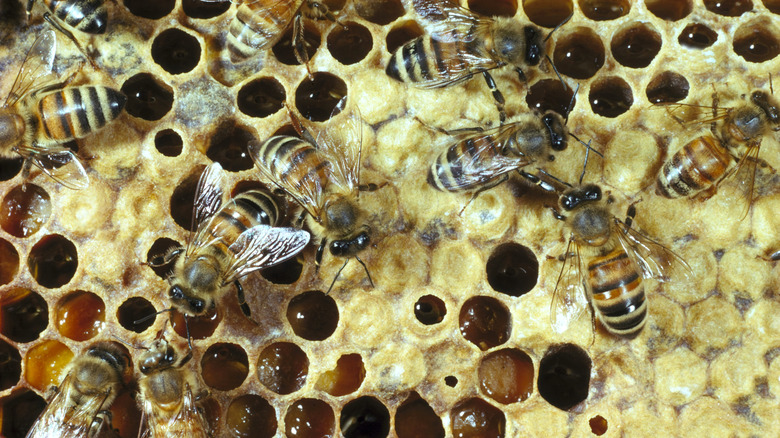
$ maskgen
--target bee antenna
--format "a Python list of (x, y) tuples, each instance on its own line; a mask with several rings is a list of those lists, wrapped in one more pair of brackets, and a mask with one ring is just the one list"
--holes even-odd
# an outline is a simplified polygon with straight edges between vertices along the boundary
[(187, 341), (190, 352), (191, 353), (193, 349), (191, 341), (191, 337), (189, 327), (188, 319), (187, 315), (183, 315), (184, 317), (185, 325), (185, 329), (187, 337)]
[(142, 346), (138, 346), (131, 344), (128, 342), (120, 338), (114, 334), (112, 334), (112, 338), (116, 340), (118, 342), (130, 348), (135, 349), (148, 350), (149, 348)]
[(342, 266), (338, 271), (326, 293), (327, 294), (329, 294), (333, 287), (340, 274), (346, 266), (349, 260), (350, 259), (346, 259), (344, 264)]
[(583, 145), (589, 150), (591, 150), (598, 155), (603, 158), (604, 158), (603, 154), (590, 146), (592, 139), (587, 143), (586, 143), (582, 140), (572, 133), (569, 133), (569, 135), (576, 139), (579, 142)]
[(157, 312), (152, 313), (137, 320), (133, 321), (133, 325), (138, 325), (150, 319), (156, 318), (156, 316), (165, 312), (169, 312), (173, 310), (172, 306), (171, 308), (163, 309)]
[(543, 169), (539, 168), (536, 169), (541, 173), (554, 180), (570, 188), (573, 187), (568, 183), (556, 177)]
[(579, 183), (577, 184), (581, 185), (584, 178), (587, 166), (587, 163), (589, 158), (589, 154), (591, 149), (589, 145), (588, 144), (588, 148), (586, 150), (586, 154), (584, 163), (581, 175), (580, 174)]
[(569, 16), (568, 16), (551, 31), (543, 41), (544, 42), (546, 43), (550, 38), (554, 32), (558, 30), (558, 29), (569, 21), (573, 17), (574, 13), (573, 9), (572, 11)]
[[(576, 96), (578, 93), (580, 87), (580, 83), (577, 83), (577, 87), (575, 89), (573, 93), (568, 107), (566, 111), (566, 117), (565, 115), (564, 125), (567, 125), (569, 116), (574, 107)], [(567, 88), (569, 87), (564, 87)]]
[(366, 273), (372, 288), (376, 287), (375, 286), (373, 282), (369, 272), (365, 263), (356, 255), (355, 257), (358, 262), (362, 265)]
[(559, 80), (563, 86), (564, 90), (568, 88), (570, 88), (563, 80), (561, 76), (553, 62), (549, 56), (550, 55), (545, 55), (545, 57), (550, 64)]
[(773, 74), (769, 73), (769, 78), (770, 92), (772, 95), (774, 94), (773, 89), (772, 75)]

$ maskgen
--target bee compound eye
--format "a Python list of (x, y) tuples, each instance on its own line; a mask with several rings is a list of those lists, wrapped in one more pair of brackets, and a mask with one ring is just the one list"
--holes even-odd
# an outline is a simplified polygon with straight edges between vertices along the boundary
[(330, 245), (330, 249), (331, 253), (335, 256), (343, 256), (346, 252), (348, 248), (348, 244), (343, 241), (339, 240), (337, 241), (333, 241)]
[(175, 299), (183, 299), (184, 297), (183, 290), (178, 286), (172, 286), (169, 290), (169, 297)]
[(188, 302), (190, 306), (193, 311), (199, 314), (203, 312), (205, 309), (205, 301), (201, 299), (189, 299)]

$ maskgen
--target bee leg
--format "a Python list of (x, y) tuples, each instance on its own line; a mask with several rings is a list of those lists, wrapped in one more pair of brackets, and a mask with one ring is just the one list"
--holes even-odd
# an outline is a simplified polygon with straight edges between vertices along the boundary
[(378, 184), (373, 183), (363, 184), (357, 187), (361, 191), (367, 191), (369, 192), (377, 190), (377, 189), (385, 187), (387, 184), (387, 182), (382, 182), (384, 183)]
[(483, 71), (483, 76), (488, 86), (491, 90), (494, 99), (499, 112), (500, 124), (503, 125), (506, 120), (505, 101), (503, 95), (497, 87), (494, 80), (488, 71)]
[(634, 217), (635, 219), (636, 213), (636, 204), (641, 201), (636, 201), (631, 204), (628, 206), (626, 214), (626, 218), (624, 222), (627, 227), (631, 227)]
[(53, 18), (49, 12), (45, 12), (43, 17), (47, 22), (73, 42), (81, 53), (88, 59), (93, 68), (97, 70), (97, 67), (94, 63), (93, 59), (88, 53), (81, 45), (75, 37), (70, 31), (66, 29), (54, 18)]
[(313, 77), (309, 63), (309, 56), (306, 47), (306, 42), (304, 36), (303, 16), (299, 11), (296, 15), (293, 21), (293, 26), (292, 43), (293, 51), (297, 61), (301, 64), (306, 66), (308, 76), (309, 80), (313, 80)]
[(237, 291), (238, 304), (239, 303), (242, 313), (251, 321), (256, 325), (260, 324), (251, 317), (251, 310), (248, 304), (245, 299), (245, 296), (243, 288), (238, 280), (233, 281)]
[(315, 255), (315, 263), (317, 273), (320, 267), (324, 251), (326, 244), (326, 240), (327, 239), (323, 238), (319, 246)]
[[(340, 274), (346, 266), (349, 260), (350, 259), (346, 259), (345, 262), (336, 274), (326, 294), (329, 294), (336, 281), (340, 275)], [(372, 282), (372, 286), (373, 288), (373, 284)]]
[(30, 18), (32, 9), (34, 5), (35, 0), (28, 0), (27, 3), (26, 9), (27, 19), (29, 22)]
[(517, 72), (519, 80), (524, 83), (527, 82), (527, 79), (524, 73), (521, 68), (516, 68), (515, 71)]
[(480, 194), (484, 191), (492, 188), (502, 183), (508, 179), (509, 175), (505, 173), (498, 179), (492, 183), (488, 183), (478, 188), (472, 195), (469, 200), (460, 211), (459, 215), (462, 215), (465, 210), (476, 198)]
[(522, 170), (518, 170), (518, 174), (532, 184), (538, 187), (547, 192), (554, 192), (557, 190), (548, 182), (543, 180), (539, 177)]
[(369, 272), (365, 263), (357, 256), (355, 256), (356, 260), (362, 265), (367, 275), (367, 277), (370, 283), (372, 288), (376, 287), (375, 286)]
[(562, 221), (566, 221), (566, 216), (565, 216), (559, 212), (558, 211), (555, 207), (549, 207), (551, 210), (555, 219)]

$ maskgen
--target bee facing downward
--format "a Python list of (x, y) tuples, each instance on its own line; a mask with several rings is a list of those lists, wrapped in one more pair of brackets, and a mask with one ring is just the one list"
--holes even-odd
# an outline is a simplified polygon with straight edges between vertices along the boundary
[(10, 92), (0, 112), (0, 157), (12, 157), (20, 154), (25, 160), (24, 173), (25, 179), (31, 164), (72, 190), (87, 188), (89, 180), (85, 170), (72, 151), (61, 145), (71, 140), (84, 137), (100, 129), (118, 117), (127, 99), (121, 92), (104, 86), (91, 86), (65, 87), (61, 84), (43, 85), (49, 82), (55, 56), (56, 40), (54, 32), (47, 28), (38, 36), (23, 63)]
[(482, 17), (448, 0), (440, 1), (426, 0), (415, 6), (424, 15), (437, 16), (437, 21), (430, 33), (413, 39), (397, 49), (391, 57), (386, 69), (387, 75), (396, 80), (427, 88), (445, 87), (471, 78), (473, 74), (482, 73), (496, 101), (502, 124), (506, 119), (503, 96), (488, 71), (507, 65), (511, 66), (524, 78), (522, 69), (538, 65), (545, 54), (545, 45), (539, 28), (507, 17)]
[[(554, 209), (555, 218), (565, 221), (571, 232), (562, 268), (553, 293), (551, 308), (551, 322), (554, 330), (561, 334), (590, 304), (595, 314), (609, 332), (615, 335), (630, 338), (637, 336), (647, 322), (647, 306), (642, 278), (651, 278), (661, 281), (669, 281), (674, 275), (688, 276), (689, 267), (680, 257), (662, 245), (633, 228), (632, 222), (637, 210), (633, 204), (628, 208), (626, 221), (621, 221), (610, 212), (611, 197), (603, 198), (601, 188), (594, 184), (581, 184), (563, 192), (559, 198), (559, 207), (567, 216)], [(580, 252), (591, 254), (585, 267)]]
[(197, 377), (193, 371), (183, 367), (192, 358), (190, 353), (177, 362), (177, 355), (174, 349), (163, 337), (154, 341), (153, 346), (141, 355), (138, 365), (140, 371), (143, 375), (138, 382), (143, 414), (146, 419), (146, 426), (141, 436), (147, 438), (173, 437), (204, 438), (209, 436), (208, 427), (202, 412), (196, 405), (196, 399), (191, 391), (199, 387)]
[(220, 164), (216, 162), (208, 166), (201, 176), (196, 189), (193, 217), (194, 234), (190, 238), (186, 248), (175, 248), (149, 264), (153, 266), (164, 266), (176, 259), (172, 272), (168, 279), (170, 286), (168, 294), (173, 306), (186, 316), (201, 316), (215, 308), (217, 299), (225, 293), (227, 284), (234, 283), (236, 287), (239, 303), (244, 314), (250, 318), (251, 313), (239, 280), (252, 272), (278, 264), (294, 256), (308, 244), (310, 237), (307, 232), (291, 228), (274, 228), (278, 215), (274, 201), (262, 192), (254, 190), (242, 193), (224, 203), (224, 172)]
[(322, 231), (323, 237), (316, 256), (316, 264), (320, 264), (324, 248), (328, 240), (331, 254), (338, 257), (355, 258), (365, 267), (358, 254), (370, 244), (370, 229), (367, 223), (367, 214), (358, 204), (359, 190), (377, 188), (373, 186), (360, 187), (359, 174), (362, 141), (358, 119), (354, 113), (349, 119), (349, 123), (339, 131), (348, 137), (343, 141), (336, 141), (327, 130), (322, 129), (316, 141), (307, 130), (303, 129), (295, 116), (290, 113), (294, 126), (302, 138), (282, 135), (272, 137), (261, 144), (250, 143), (249, 152), (264, 178), (274, 183), (297, 202)]
[(89, 347), (86, 352), (73, 360), (67, 367), (67, 373), (59, 388), (54, 387), (54, 393), (47, 406), (28, 433), (26, 438), (75, 437), (90, 437), (101, 436), (112, 431), (108, 409), (114, 401), (119, 391), (129, 379), (131, 368), (130, 357), (121, 347), (109, 342), (99, 342)]

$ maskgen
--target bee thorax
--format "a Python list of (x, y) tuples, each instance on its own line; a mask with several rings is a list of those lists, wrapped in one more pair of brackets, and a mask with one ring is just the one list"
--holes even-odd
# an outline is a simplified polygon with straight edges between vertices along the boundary
[(0, 115), (0, 150), (3, 150), (7, 147), (13, 146), (23, 138), (25, 131), (25, 126), (23, 118), (17, 114), (5, 113)]
[(347, 235), (354, 229), (358, 219), (358, 212), (355, 206), (345, 198), (342, 197), (327, 205), (325, 209), (325, 227), (335, 232), (339, 235)]
[(605, 209), (597, 208), (591, 208), (574, 214), (571, 218), (571, 227), (578, 239), (589, 245), (598, 247), (606, 244), (611, 234), (610, 229), (610, 224), (611, 216)]
[(189, 265), (185, 267), (184, 277), (192, 288), (210, 290), (219, 286), (218, 281), (220, 270), (214, 258), (205, 255), (195, 258)]

